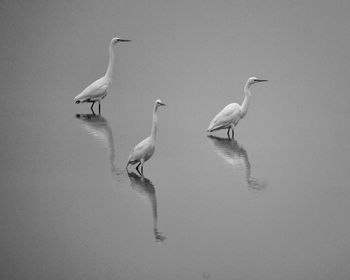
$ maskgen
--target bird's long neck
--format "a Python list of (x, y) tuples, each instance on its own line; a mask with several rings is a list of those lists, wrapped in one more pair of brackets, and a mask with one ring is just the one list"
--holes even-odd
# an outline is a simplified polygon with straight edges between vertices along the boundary
[(157, 115), (157, 105), (154, 106), (153, 115), (153, 119), (151, 133), (151, 137), (154, 141), (156, 139), (157, 129), (158, 116)]
[(109, 47), (109, 63), (105, 76), (109, 81), (111, 81), (114, 67), (114, 56), (115, 58), (114, 50), (112, 42)]
[(241, 108), (242, 112), (242, 116), (243, 118), (246, 114), (248, 110), (249, 102), (251, 94), (251, 92), (249, 88), (250, 86), (247, 82), (244, 88), (245, 97), (242, 103)]

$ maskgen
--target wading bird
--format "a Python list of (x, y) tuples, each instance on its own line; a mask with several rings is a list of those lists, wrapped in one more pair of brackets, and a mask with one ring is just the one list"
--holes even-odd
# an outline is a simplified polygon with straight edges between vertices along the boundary
[(132, 40), (121, 39), (116, 37), (111, 40), (109, 47), (109, 62), (107, 70), (104, 76), (97, 80), (91, 84), (86, 88), (78, 95), (73, 99), (77, 104), (82, 103), (92, 103), (91, 108), (92, 112), (94, 112), (93, 109), (95, 102), (99, 102), (99, 114), (101, 110), (101, 100), (106, 96), (109, 85), (112, 81), (112, 77), (114, 66), (114, 46), (119, 42), (128, 42)]
[(250, 87), (254, 84), (260, 82), (264, 82), (268, 80), (257, 79), (256, 77), (250, 77), (247, 81), (244, 87), (245, 98), (244, 99), (242, 105), (236, 103), (232, 103), (228, 105), (224, 108), (213, 118), (208, 127), (207, 132), (211, 132), (223, 129), (227, 129), (228, 138), (230, 138), (230, 130), (232, 130), (232, 139), (234, 136), (234, 128), (238, 123), (247, 113), (250, 98), (251, 94)]
[[(155, 101), (153, 112), (153, 120), (152, 124), (151, 135), (145, 139), (135, 146), (129, 157), (126, 168), (128, 170), (128, 165), (133, 165), (138, 163), (136, 170), (140, 173), (138, 174), (143, 174), (143, 168), (144, 162), (148, 160), (153, 154), (155, 150), (155, 144), (157, 129), (157, 119), (158, 121), (157, 111), (160, 106), (165, 106), (165, 104), (159, 99)], [(141, 173), (139, 170), (140, 165), (141, 167)]]

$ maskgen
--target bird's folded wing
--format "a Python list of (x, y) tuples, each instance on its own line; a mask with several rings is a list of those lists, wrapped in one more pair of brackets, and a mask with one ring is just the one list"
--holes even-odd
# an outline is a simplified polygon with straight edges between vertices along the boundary
[(83, 101), (92, 98), (96, 98), (100, 97), (104, 95), (108, 87), (108, 83), (105, 82), (100, 80), (98, 80), (96, 81), (90, 85), (85, 89), (78, 95), (74, 98), (75, 101), (79, 100)]
[(208, 128), (208, 130), (213, 130), (218, 129), (229, 126), (232, 122), (235, 122), (236, 118), (238, 121), (240, 114), (240, 109), (238, 104), (234, 103), (228, 105), (214, 117), (210, 124)]
[(149, 140), (149, 138), (146, 138), (135, 146), (130, 156), (130, 160), (135, 159), (141, 156), (144, 151), (145, 147), (146, 147)]

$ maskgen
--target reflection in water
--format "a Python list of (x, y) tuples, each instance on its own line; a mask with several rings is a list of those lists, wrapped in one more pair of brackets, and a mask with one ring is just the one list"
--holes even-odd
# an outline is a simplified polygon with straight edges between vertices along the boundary
[(157, 200), (156, 195), (155, 188), (153, 184), (150, 180), (143, 176), (140, 176), (133, 172), (127, 174), (128, 175), (130, 180), (130, 184), (132, 188), (140, 197), (141, 198), (151, 204), (153, 215), (153, 227), (155, 240), (158, 242), (163, 242), (166, 238), (166, 237), (162, 235), (162, 233), (158, 231), (158, 225), (157, 210)]
[(261, 190), (265, 188), (266, 184), (251, 176), (251, 165), (248, 158), (248, 153), (243, 147), (239, 145), (237, 141), (233, 139), (229, 139), (212, 136), (207, 136), (211, 140), (218, 155), (225, 160), (225, 162), (233, 166), (235, 169), (243, 167), (245, 169), (247, 185), (250, 189)]
[(112, 174), (116, 174), (117, 170), (115, 166), (115, 150), (112, 131), (108, 123), (107, 119), (100, 115), (92, 114), (76, 114), (76, 118), (80, 120), (81, 124), (90, 135), (91, 135), (106, 148), (109, 150), (109, 157), (111, 169)]

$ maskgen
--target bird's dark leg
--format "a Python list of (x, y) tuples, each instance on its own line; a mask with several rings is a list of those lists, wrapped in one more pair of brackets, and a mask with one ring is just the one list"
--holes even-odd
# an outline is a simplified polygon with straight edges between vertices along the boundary
[(93, 107), (95, 103), (96, 102), (92, 102), (92, 104), (90, 108), (91, 108), (91, 110), (95, 116), (95, 113), (93, 109)]
[(137, 172), (141, 175), (142, 175), (140, 171), (139, 172), (139, 167), (141, 164), (141, 162), (139, 162), (139, 163), (136, 167)]
[(101, 113), (101, 102), (99, 100), (99, 116)]

